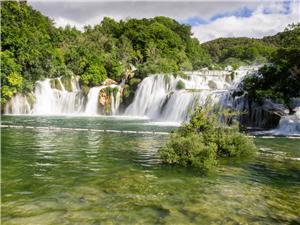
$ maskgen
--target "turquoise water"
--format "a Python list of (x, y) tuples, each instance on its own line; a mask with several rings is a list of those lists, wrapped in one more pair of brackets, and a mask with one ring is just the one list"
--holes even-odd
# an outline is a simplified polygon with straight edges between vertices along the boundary
[[(300, 140), (283, 138), (269, 139), (254, 139), (259, 149), (256, 158), (246, 160), (222, 161), (216, 171), (204, 176), (194, 169), (173, 167), (162, 165), (156, 151), (168, 138), (164, 135), (157, 135), (102, 133), (90, 131), (69, 131), (57, 130), (2, 128), (2, 194), (2, 224), (172, 224), (300, 224)], [(66, 127), (158, 131), (169, 131), (175, 128), (151, 125), (146, 120), (135, 120), (101, 117), (94, 118), (80, 117), (40, 117), (2, 116), (2, 123), (14, 125)]]

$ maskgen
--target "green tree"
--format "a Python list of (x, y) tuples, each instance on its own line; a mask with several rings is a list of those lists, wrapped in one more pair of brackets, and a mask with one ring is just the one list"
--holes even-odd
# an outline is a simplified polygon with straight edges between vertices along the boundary
[(94, 65), (89, 66), (82, 76), (81, 75), (81, 80), (84, 85), (93, 86), (100, 85), (107, 77), (107, 73), (105, 67), (102, 65), (98, 66), (100, 65), (92, 64)]
[(169, 140), (166, 144), (159, 149), (159, 153), (164, 163), (175, 165), (196, 167), (203, 171), (208, 171), (213, 169), (218, 164), (218, 160), (224, 157), (243, 157), (253, 155), (256, 149), (252, 140), (246, 136), (239, 132), (238, 126), (234, 124), (230, 126), (225, 121), (221, 122), (220, 121), (221, 116), (223, 116), (222, 111), (218, 113), (214, 113), (211, 111), (211, 107), (204, 108), (198, 107), (192, 116), (190, 122), (184, 125), (170, 135)]

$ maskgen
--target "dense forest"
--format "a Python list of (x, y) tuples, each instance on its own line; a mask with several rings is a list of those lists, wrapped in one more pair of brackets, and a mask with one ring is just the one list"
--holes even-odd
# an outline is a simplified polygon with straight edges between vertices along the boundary
[(1, 2), (1, 11), (2, 17), (1, 24), (2, 50), (1, 48), (2, 66), (1, 71), (2, 93), (1, 103), (5, 103), (15, 92), (27, 92), (31, 90), (35, 81), (48, 77), (69, 76), (76, 75), (80, 76), (81, 84), (88, 86), (98, 85), (108, 77), (118, 81), (124, 76), (124, 72), (132, 65), (136, 66), (138, 73), (136, 79), (135, 83), (148, 74), (157, 72), (170, 73), (175, 73), (179, 71), (197, 69), (210, 65), (210, 57), (200, 45), (197, 39), (191, 37), (191, 27), (179, 23), (172, 19), (164, 17), (156, 17), (152, 19), (133, 19), (117, 22), (110, 18), (105, 18), (94, 27), (87, 26), (83, 33), (69, 26), (65, 28), (55, 28), (51, 20), (29, 6), (24, 2)]
[[(248, 81), (246, 86), (247, 90), (255, 100), (263, 96), (267, 96), (280, 99), (287, 103), (290, 96), (299, 96), (299, 63), (300, 29), (299, 25), (293, 25), (277, 35), (261, 39), (241, 38), (222, 38), (202, 44), (192, 36), (191, 27), (180, 23), (170, 18), (161, 16), (149, 19), (131, 19), (116, 21), (110, 18), (106, 17), (95, 26), (86, 26), (82, 32), (73, 27), (55, 28), (53, 21), (28, 5), (25, 1), (2, 1), (1, 9), (1, 106), (16, 93), (27, 93), (33, 90), (35, 81), (49, 77), (70, 77), (74, 75), (79, 76), (82, 87), (87, 88), (98, 85), (107, 78), (119, 81), (127, 75), (127, 71), (135, 67), (135, 75), (126, 81), (129, 88), (129, 95), (134, 95), (134, 88), (146, 75), (154, 73), (167, 73), (178, 74), (184, 71), (201, 69), (205, 67), (214, 68), (223, 68), (227, 65), (237, 66), (247, 64), (273, 62), (272, 66), (266, 66), (261, 71), (264, 75), (258, 79)], [(272, 95), (274, 90), (277, 95)], [(258, 91), (253, 87), (259, 87)]]
[(300, 43), (300, 29), (299, 24), (290, 24), (284, 31), (277, 34), (273, 36), (267, 36), (261, 39), (249, 38), (245, 37), (237, 38), (219, 38), (202, 44), (202, 47), (208, 52), (211, 57), (212, 63), (220, 66), (233, 65), (239, 66), (244, 65), (260, 64), (265, 63), (272, 61), (276, 52), (280, 48), (298, 48)]

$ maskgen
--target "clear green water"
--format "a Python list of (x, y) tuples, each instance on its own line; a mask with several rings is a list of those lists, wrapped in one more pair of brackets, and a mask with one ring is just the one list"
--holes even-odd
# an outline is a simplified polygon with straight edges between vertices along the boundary
[[(161, 165), (156, 151), (166, 140), (167, 136), (158, 135), (124, 134), (112, 134), (87, 131), (70, 131), (4, 128), (2, 128), (2, 224), (131, 224), (300, 224), (300, 140), (283, 138), (269, 139), (255, 139), (259, 150), (257, 156), (251, 160), (237, 161), (223, 161), (216, 171), (208, 175), (201, 175), (197, 170), (177, 168)], [(105, 127), (117, 129), (132, 129), (164, 131), (170, 130), (170, 127), (159, 127), (144, 125), (145, 121), (103, 118), (25, 117), (16, 117), (2, 116), (2, 124), (22, 124), (38, 126), (89, 127), (100, 129)]]

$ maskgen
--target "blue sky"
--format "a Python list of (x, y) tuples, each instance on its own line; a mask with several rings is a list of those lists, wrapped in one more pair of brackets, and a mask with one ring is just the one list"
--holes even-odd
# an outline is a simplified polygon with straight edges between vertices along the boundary
[(247, 7), (243, 7), (233, 11), (229, 11), (216, 14), (208, 19), (204, 19), (199, 16), (196, 16), (188, 18), (184, 20), (181, 20), (179, 21), (185, 24), (188, 24), (192, 26), (197, 26), (203, 24), (208, 24), (213, 21), (217, 20), (221, 18), (233, 16), (238, 17), (251, 17), (254, 10), (251, 9)]
[(58, 2), (50, 1), (35, 1), (29, 0), (29, 4), (54, 20), (57, 26), (64, 26), (68, 24), (75, 26), (79, 29), (83, 29), (84, 25), (94, 25), (100, 22), (104, 16), (109, 16), (117, 20), (129, 18), (149, 18), (160, 15), (171, 17), (182, 23), (191, 25), (194, 36), (203, 42), (220, 37), (235, 37), (242, 36), (258, 38), (267, 35), (272, 35), (284, 29), (288, 24), (298, 22), (300, 17), (299, 0), (281, 1), (262, 0), (258, 1), (254, 0), (246, 1), (231, 0), (231, 1), (224, 0), (202, 1), (192, 0), (194, 1), (175, 1), (171, 0), (159, 1), (143, 0), (135, 1), (131, 0), (127, 1), (118, 0), (106, 1), (101, 0), (95, 1), (91, 0), (87, 2), (72, 0), (67, 0)]

